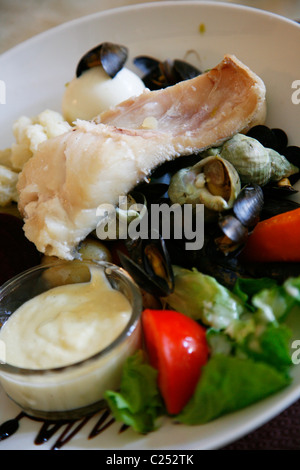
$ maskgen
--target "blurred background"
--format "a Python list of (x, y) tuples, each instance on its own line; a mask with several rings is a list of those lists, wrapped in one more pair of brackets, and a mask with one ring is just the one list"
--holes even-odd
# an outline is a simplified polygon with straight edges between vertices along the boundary
[[(79, 17), (101, 11), (114, 8), (142, 3), (152, 3), (161, 1), (159, 0), (149, 0), (144, 2), (136, 0), (27, 0), (0, 0), (0, 54), (19, 43), (41, 32), (60, 24)], [(287, 17), (291, 19), (300, 19), (300, 0), (243, 0), (237, 1), (225, 0), (226, 3), (232, 3), (239, 4), (270, 11)], [(217, 3), (220, 0), (211, 0), (211, 2)]]

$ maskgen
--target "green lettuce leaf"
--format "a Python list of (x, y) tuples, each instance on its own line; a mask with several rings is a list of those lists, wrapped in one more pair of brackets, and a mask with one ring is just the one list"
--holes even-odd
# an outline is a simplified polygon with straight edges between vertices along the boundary
[(292, 332), (286, 325), (274, 323), (275, 322), (264, 325), (253, 321), (250, 329), (250, 323), (235, 325), (235, 329), (229, 334), (224, 331), (215, 330), (211, 328), (207, 330), (206, 335), (210, 350), (211, 357), (217, 354), (221, 354), (254, 359), (268, 364), (279, 370), (284, 370), (292, 365), (291, 350), (291, 342)]
[(252, 304), (252, 300), (253, 296), (264, 289), (268, 289), (272, 287), (277, 286), (277, 282), (275, 280), (268, 278), (261, 278), (257, 279), (247, 278), (238, 278), (233, 288), (233, 293), (237, 295), (240, 298), (250, 311), (255, 311), (256, 309)]
[(268, 323), (265, 328), (255, 334), (249, 334), (245, 339), (240, 346), (240, 348), (247, 356), (271, 365), (278, 370), (286, 368), (292, 365), (292, 362), (290, 348), (290, 343), (292, 334), (289, 328), (285, 325), (279, 325), (275, 323)]
[(252, 303), (259, 315), (267, 321), (278, 321), (282, 322), (287, 316), (296, 303), (295, 298), (290, 295), (286, 289), (282, 286), (275, 286), (268, 289), (264, 289), (254, 295), (252, 299)]
[(217, 330), (213, 328), (209, 328), (206, 332), (206, 337), (209, 348), (210, 353), (210, 357), (219, 354), (227, 355), (231, 355), (234, 351), (235, 343), (224, 331)]
[(300, 304), (300, 275), (299, 277), (291, 278), (287, 279), (283, 284), (283, 287), (286, 293), (294, 300), (295, 304)]
[(152, 431), (156, 428), (156, 419), (164, 413), (164, 407), (162, 399), (157, 386), (157, 371), (148, 364), (145, 360), (143, 352), (139, 350), (132, 356), (128, 358), (124, 366), (120, 388), (119, 392), (109, 390), (105, 392), (105, 398), (110, 409), (113, 415), (116, 420), (124, 423), (140, 433), (146, 433)]
[(220, 354), (213, 357), (210, 360), (204, 367), (195, 392), (192, 398), (183, 410), (176, 418), (179, 422), (190, 425), (204, 424), (225, 414), (241, 409), (262, 399), (280, 390), (290, 383), (290, 379), (285, 373), (281, 373), (271, 366), (267, 364), (250, 359), (228, 356)]
[(195, 269), (190, 270), (176, 266), (173, 266), (175, 285), (173, 293), (166, 297), (165, 299), (170, 307), (190, 317), (216, 329), (226, 328), (233, 320), (238, 318), (245, 309), (242, 301), (236, 295), (216, 281), (216, 279), (208, 275), (203, 274)]

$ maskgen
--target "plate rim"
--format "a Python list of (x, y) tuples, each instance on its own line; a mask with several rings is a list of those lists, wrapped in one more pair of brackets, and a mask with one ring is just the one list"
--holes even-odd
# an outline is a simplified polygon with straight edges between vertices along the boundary
[(52, 35), (61, 30), (74, 27), (79, 24), (107, 16), (118, 15), (128, 11), (134, 10), (157, 9), (164, 8), (170, 5), (175, 6), (181, 6), (192, 5), (201, 8), (207, 8), (217, 9), (221, 7), (230, 10), (235, 10), (248, 11), (276, 19), (291, 24), (300, 29), (300, 25), (297, 21), (267, 10), (262, 9), (237, 3), (230, 3), (222, 1), (213, 3), (207, 0), (201, 0), (201, 3), (197, 0), (166, 0), (158, 1), (146, 2), (121, 6), (84, 15), (77, 18), (71, 19), (51, 27), (39, 33), (34, 35), (15, 45), (0, 54), (0, 59), (8, 54), (29, 46), (31, 42), (33, 43)]

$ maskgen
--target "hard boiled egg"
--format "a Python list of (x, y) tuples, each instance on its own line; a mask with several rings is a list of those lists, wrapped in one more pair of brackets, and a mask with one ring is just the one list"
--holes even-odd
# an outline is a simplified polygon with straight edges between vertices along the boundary
[(112, 78), (107, 74), (101, 66), (96, 66), (87, 70), (78, 77), (72, 79), (66, 86), (62, 102), (62, 111), (65, 119), (70, 123), (74, 122), (77, 119), (90, 120), (102, 112), (133, 96), (137, 96), (145, 90), (145, 86), (142, 80), (132, 71), (124, 67)]

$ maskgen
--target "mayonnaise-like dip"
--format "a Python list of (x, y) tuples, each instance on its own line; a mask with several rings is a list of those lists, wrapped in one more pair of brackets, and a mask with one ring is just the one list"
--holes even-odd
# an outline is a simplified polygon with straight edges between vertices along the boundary
[(38, 369), (53, 368), (63, 366), (80, 361), (97, 353), (113, 342), (123, 331), (131, 317), (131, 306), (126, 297), (120, 292), (112, 288), (102, 269), (91, 269), (91, 281), (87, 282), (59, 286), (51, 289), (29, 300), (16, 310), (0, 331), (0, 338), (6, 345), (6, 362), (12, 365), (32, 369)]

